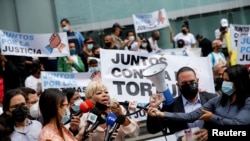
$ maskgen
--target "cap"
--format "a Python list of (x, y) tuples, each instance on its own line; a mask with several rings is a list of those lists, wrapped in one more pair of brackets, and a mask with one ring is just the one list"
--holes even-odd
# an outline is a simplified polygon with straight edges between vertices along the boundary
[(94, 43), (94, 40), (92, 38), (88, 38), (84, 40), (84, 43)]
[(226, 19), (221, 19), (220, 23), (221, 25), (221, 27), (228, 27), (228, 20)]
[(119, 28), (124, 29), (125, 27), (120, 25), (119, 23), (114, 23), (112, 28), (114, 29), (115, 28)]

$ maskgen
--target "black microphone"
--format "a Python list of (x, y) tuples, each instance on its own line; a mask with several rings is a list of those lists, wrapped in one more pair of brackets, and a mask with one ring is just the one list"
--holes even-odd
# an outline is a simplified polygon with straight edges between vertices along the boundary
[(94, 105), (93, 104), (90, 100), (87, 100), (83, 102), (79, 105), (80, 110), (74, 114), (73, 114), (69, 120), (62, 124), (64, 124), (65, 125), (71, 122), (71, 120), (73, 117), (74, 116), (79, 116), (80, 114), (89, 112), (92, 108), (93, 110)]
[(119, 103), (119, 104), (124, 106), (125, 107), (130, 109), (134, 109), (138, 108), (139, 109), (143, 109), (147, 111), (148, 110), (147, 106), (151, 103), (148, 103), (144, 106), (137, 105), (139, 104), (135, 101), (131, 101), (119, 102), (115, 99), (113, 97), (110, 101), (110, 105), (113, 105), (113, 103)]
[(109, 134), (107, 140), (103, 140), (106, 141), (112, 141), (112, 136), (115, 131), (116, 133), (116, 131), (120, 126), (120, 125), (124, 123), (126, 119), (126, 116), (124, 115), (117, 115), (117, 117), (115, 121), (115, 124), (112, 130), (113, 131), (107, 132)]
[(138, 109), (143, 109), (147, 111), (149, 109), (146, 107), (148, 104), (146, 106), (142, 106), (138, 105), (136, 101), (126, 101), (124, 102), (120, 102), (118, 103), (123, 103), (121, 104), (131, 109), (140, 108)]

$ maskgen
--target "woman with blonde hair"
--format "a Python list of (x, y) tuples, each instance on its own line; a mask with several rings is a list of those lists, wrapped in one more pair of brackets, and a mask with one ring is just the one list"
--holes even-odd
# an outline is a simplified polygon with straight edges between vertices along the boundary
[[(110, 103), (110, 95), (108, 91), (108, 89), (104, 83), (100, 81), (93, 81), (88, 84), (88, 85), (85, 92), (86, 100), (90, 100), (94, 103), (96, 108), (97, 108), (102, 112), (106, 112), (107, 114), (112, 113), (113, 113), (118, 116), (120, 115), (124, 115), (125, 119), (125, 120), (122, 125), (121, 123), (120, 129), (119, 127), (116, 134), (115, 132), (115, 136), (114, 141), (123, 141), (125, 140), (125, 136), (126, 134), (130, 136), (130, 137), (134, 137), (138, 136), (139, 132), (139, 125), (128, 117), (126, 115), (126, 109), (117, 102), (117, 101)], [(104, 123), (105, 124), (100, 124), (95, 130), (93, 133), (91, 133), (92, 140), (104, 140), (107, 127), (108, 126)], [(87, 119), (87, 113), (86, 113), (81, 117), (86, 121)]]

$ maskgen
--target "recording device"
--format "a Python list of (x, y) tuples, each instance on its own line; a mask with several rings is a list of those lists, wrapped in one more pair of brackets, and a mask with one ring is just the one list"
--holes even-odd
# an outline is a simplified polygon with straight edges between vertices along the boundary
[(113, 127), (116, 122), (117, 117), (114, 113), (110, 113), (107, 115), (106, 122), (107, 128), (105, 134), (104, 141), (107, 141), (110, 137), (112, 134), (110, 134), (110, 131), (112, 127)]
[(155, 64), (146, 68), (142, 73), (144, 77), (145, 77), (152, 81), (152, 82), (156, 87), (156, 89), (158, 93), (162, 93), (164, 97), (164, 101), (162, 102), (166, 105), (169, 105), (173, 103), (174, 101), (174, 99), (165, 81), (165, 69), (167, 65), (164, 63), (159, 63)]
[(74, 116), (79, 116), (80, 114), (89, 112), (92, 108), (93, 110), (94, 105), (93, 104), (90, 100), (87, 100), (83, 102), (79, 105), (80, 110), (73, 115), (71, 117), (68, 121), (63, 124), (65, 125), (71, 122), (71, 120), (73, 117)]
[(124, 123), (126, 119), (126, 116), (124, 115), (117, 115), (117, 119), (116, 117), (114, 128), (113, 126), (112, 131), (106, 131), (107, 137), (105, 135), (105, 140), (103, 141), (111, 141), (112, 140), (112, 136), (115, 131), (116, 133), (116, 131), (120, 126), (120, 125)]

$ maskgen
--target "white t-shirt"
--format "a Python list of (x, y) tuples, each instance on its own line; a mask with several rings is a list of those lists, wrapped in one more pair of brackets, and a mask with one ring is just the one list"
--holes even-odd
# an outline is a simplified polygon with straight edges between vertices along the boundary
[(31, 75), (27, 77), (25, 81), (25, 87), (28, 87), (33, 89), (38, 92), (39, 91), (40, 91), (38, 87), (39, 83), (41, 85), (42, 82), (40, 78), (37, 78), (32, 75)]
[(193, 46), (191, 45), (196, 43), (196, 41), (193, 34), (189, 33), (186, 35), (183, 34), (183, 33), (179, 33), (174, 37), (174, 41), (176, 42), (181, 39), (183, 39), (185, 42), (185, 46), (190, 47), (191, 47)]
[(155, 39), (154, 43), (152, 37), (149, 37), (148, 40), (152, 49), (152, 52), (155, 53), (159, 53), (160, 51), (160, 47), (159, 49), (158, 44), (156, 40)]
[[(215, 38), (218, 39), (220, 37), (221, 33), (219, 29), (216, 29), (215, 32)], [(222, 48), (226, 48), (226, 42), (225, 35), (222, 41)]]

